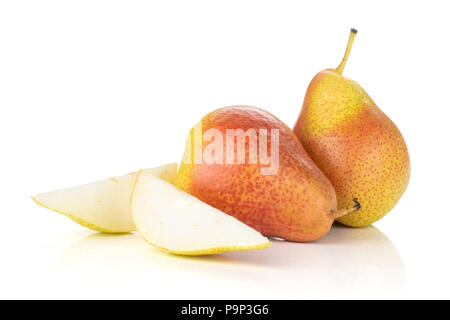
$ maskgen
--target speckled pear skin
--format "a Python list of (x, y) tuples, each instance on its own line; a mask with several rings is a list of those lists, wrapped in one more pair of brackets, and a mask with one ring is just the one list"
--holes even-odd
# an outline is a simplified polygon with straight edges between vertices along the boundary
[(410, 162), (406, 143), (397, 127), (376, 105), (364, 89), (354, 81), (342, 76), (337, 69), (328, 69), (318, 73), (313, 79), (308, 87), (301, 112), (293, 130), (313, 160), (333, 184), (337, 194), (338, 208), (342, 208), (351, 204), (353, 198), (357, 197), (361, 205), (360, 210), (339, 218), (339, 222), (352, 227), (360, 227), (369, 225), (385, 216), (397, 203), (407, 187), (410, 175)]
[[(261, 109), (245, 106), (233, 106), (217, 110), (205, 116), (201, 121), (203, 132), (211, 128), (219, 129), (224, 136), (226, 129), (243, 129), (256, 128), (279, 129), (279, 171), (274, 175), (262, 175), (260, 172), (261, 164), (187, 164), (186, 158), (181, 162), (176, 182), (176, 186), (214, 207), (233, 216), (268, 237), (277, 237), (292, 241), (303, 242), (316, 240), (328, 232), (335, 218), (332, 211), (336, 209), (336, 197), (334, 189), (329, 181), (313, 162), (291, 129), (271, 114)], [(193, 129), (187, 138), (193, 140)], [(191, 149), (191, 163), (194, 163), (193, 154)], [(203, 150), (207, 146), (203, 143)]]

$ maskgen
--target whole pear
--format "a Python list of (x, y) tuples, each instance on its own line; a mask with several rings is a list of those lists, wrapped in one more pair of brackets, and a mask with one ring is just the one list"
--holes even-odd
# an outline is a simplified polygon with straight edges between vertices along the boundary
[[(338, 217), (358, 209), (358, 204), (351, 208), (337, 211), (335, 191), (331, 183), (310, 158), (291, 129), (277, 118), (262, 109), (246, 106), (234, 106), (219, 109), (205, 116), (189, 133), (185, 151), (175, 183), (178, 188), (189, 193), (210, 205), (234, 217), (268, 237), (276, 237), (292, 241), (304, 242), (316, 240), (328, 232), (334, 220)], [(267, 162), (256, 159), (252, 149), (250, 134), (244, 138), (245, 145), (241, 143), (245, 150), (245, 161), (239, 161), (238, 140), (236, 135), (236, 144), (231, 147), (226, 143), (220, 144), (212, 153), (215, 158), (219, 154), (233, 157), (233, 161), (209, 161), (206, 156), (211, 150), (212, 139), (206, 137), (207, 132), (214, 132), (214, 142), (227, 135), (227, 131), (239, 129), (248, 134), (251, 130), (268, 133), (264, 139), (259, 135), (255, 138), (259, 147), (267, 142), (271, 149), (271, 156), (278, 154), (277, 170), (269, 173), (264, 171), (268, 166)], [(278, 143), (278, 148), (274, 143), (276, 139)]]
[(338, 221), (346, 225), (356, 227), (367, 226), (380, 219), (393, 208), (407, 188), (410, 175), (410, 162), (406, 143), (397, 127), (376, 105), (363, 88), (354, 81), (341, 76), (346, 63), (357, 31), (352, 28), (345, 55), (340, 65), (335, 69), (327, 69), (320, 72), (313, 78), (307, 90), (302, 110), (293, 130), (316, 164), (331, 181), (336, 191), (338, 208), (345, 207), (352, 203), (352, 198), (357, 197), (361, 204), (361, 210), (339, 218)]

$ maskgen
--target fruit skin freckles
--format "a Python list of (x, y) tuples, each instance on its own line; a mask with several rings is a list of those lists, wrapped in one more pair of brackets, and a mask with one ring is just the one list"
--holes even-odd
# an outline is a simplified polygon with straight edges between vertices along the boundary
[[(342, 76), (357, 32), (352, 28), (344, 57), (337, 68), (323, 70), (314, 77), (308, 87), (301, 112), (293, 129), (267, 111), (253, 106), (237, 105), (218, 109), (204, 116), (188, 133), (185, 150), (178, 171), (176, 162), (70, 188), (38, 194), (32, 198), (38, 205), (62, 214), (83, 226), (103, 233), (123, 233), (137, 231), (144, 241), (165, 252), (178, 255), (207, 255), (240, 250), (256, 250), (268, 248), (271, 244), (267, 237), (274, 237), (295, 242), (308, 242), (317, 240), (327, 234), (335, 220), (350, 227), (364, 227), (382, 218), (396, 205), (408, 186), (410, 175), (410, 160), (405, 140), (397, 127), (378, 107), (362, 87), (354, 81)], [(205, 314), (212, 317), (216, 308), (189, 306), (184, 309), (185, 314)]]
[(336, 69), (327, 69), (320, 72), (313, 78), (306, 93), (302, 109), (294, 129), (295, 133), (313, 160), (333, 184), (336, 191), (338, 208), (350, 206), (356, 196), (361, 204), (362, 209), (338, 218), (339, 222), (352, 227), (364, 227), (377, 221), (387, 214), (397, 203), (407, 188), (410, 176), (410, 161), (407, 146), (398, 128), (377, 106), (362, 87), (354, 81), (342, 76), (357, 30), (352, 29), (344, 58)]
[[(331, 183), (314, 163), (290, 128), (275, 116), (260, 108), (249, 106), (231, 106), (216, 110), (205, 116), (195, 125), (188, 135), (186, 148), (176, 181), (176, 186), (206, 203), (238, 219), (268, 237), (275, 237), (297, 242), (313, 241), (325, 235), (336, 218), (356, 209), (355, 205), (337, 211), (335, 191)], [(196, 159), (196, 150), (199, 144), (195, 144), (199, 130), (203, 133), (213, 129), (225, 136), (229, 129), (241, 129), (244, 133), (251, 129), (265, 129), (267, 133), (278, 132), (278, 170), (272, 174), (262, 174), (261, 170), (266, 164), (248, 161), (244, 164), (229, 164), (201, 162)], [(267, 141), (261, 142), (261, 136), (255, 135), (256, 145), (260, 148), (266, 144), (271, 146), (273, 135), (267, 136)], [(202, 154), (208, 154), (209, 143), (200, 144)], [(252, 154), (250, 142), (243, 145), (246, 154)], [(221, 147), (227, 149), (225, 144)]]

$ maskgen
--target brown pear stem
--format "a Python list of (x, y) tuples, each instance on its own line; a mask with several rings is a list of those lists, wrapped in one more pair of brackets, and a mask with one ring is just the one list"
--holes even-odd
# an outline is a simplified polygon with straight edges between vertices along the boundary
[(354, 207), (337, 210), (335, 210), (330, 212), (332, 218), (335, 219), (346, 215), (359, 210), (360, 208), (361, 210), (361, 205), (356, 197), (353, 200), (355, 203)]
[(342, 75), (342, 73), (344, 69), (350, 53), (354, 39), (357, 33), (357, 30), (353, 28), (351, 30), (344, 57), (341, 62), (339, 66), (336, 68), (336, 72)]

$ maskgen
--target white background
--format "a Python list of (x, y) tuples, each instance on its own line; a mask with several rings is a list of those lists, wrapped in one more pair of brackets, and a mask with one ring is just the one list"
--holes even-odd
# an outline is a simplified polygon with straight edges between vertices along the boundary
[[(449, 92), (450, 22), (446, 2), (382, 1), (371, 2), (313, 1), (303, 4), (298, 1), (89, 1), (2, 1), (0, 5), (0, 132), (1, 136), (0, 197), (1, 201), (0, 264), (0, 298), (318, 298), (450, 298), (449, 210)], [(318, 71), (338, 65), (344, 52), (350, 26), (359, 29), (344, 75), (360, 83), (384, 112), (398, 125), (408, 144), (412, 165), (411, 181), (405, 194), (394, 210), (372, 227), (362, 229), (336, 228), (316, 243), (304, 244), (276, 242), (265, 251), (227, 253), (218, 256), (186, 258), (167, 255), (148, 245), (135, 234), (112, 236), (96, 234), (60, 215), (37, 206), (29, 199), (32, 194), (79, 184), (181, 159), (187, 132), (202, 116), (219, 107), (236, 104), (256, 105), (273, 113), (292, 127), (300, 111), (307, 84)]]

